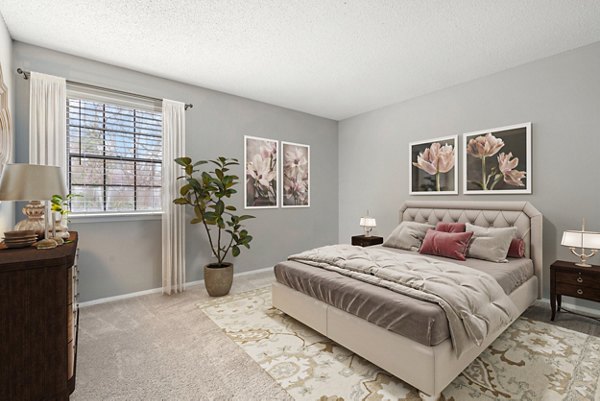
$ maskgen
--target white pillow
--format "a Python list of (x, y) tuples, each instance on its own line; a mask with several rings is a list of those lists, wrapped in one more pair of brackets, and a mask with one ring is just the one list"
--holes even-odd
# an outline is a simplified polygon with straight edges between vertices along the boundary
[(415, 222), (404, 221), (397, 226), (383, 244), (383, 246), (413, 251), (418, 251), (428, 229), (435, 229), (433, 225)]
[(469, 257), (492, 261), (493, 262), (507, 262), (506, 258), (509, 250), (512, 239), (516, 236), (517, 231), (516, 227), (497, 228), (491, 227), (482, 227), (466, 223), (466, 231), (473, 231), (473, 236), (466, 255)]

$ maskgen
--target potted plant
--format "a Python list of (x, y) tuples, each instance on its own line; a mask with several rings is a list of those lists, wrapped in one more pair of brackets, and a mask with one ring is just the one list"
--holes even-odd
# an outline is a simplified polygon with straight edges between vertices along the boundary
[[(213, 256), (218, 260), (204, 266), (204, 283), (209, 295), (216, 297), (228, 294), (232, 284), (233, 276), (233, 264), (225, 261), (230, 251), (233, 257), (237, 257), (240, 253), (242, 247), (249, 249), (252, 237), (243, 226), (241, 222), (255, 217), (248, 215), (235, 215), (236, 207), (226, 203), (237, 191), (233, 188), (240, 181), (238, 176), (228, 174), (230, 166), (239, 165), (239, 160), (221, 157), (215, 160), (203, 160), (194, 162), (188, 157), (180, 157), (174, 161), (183, 168), (185, 175), (177, 178), (185, 182), (180, 188), (180, 196), (172, 202), (179, 205), (189, 205), (193, 207), (194, 216), (189, 223), (194, 224), (201, 224), (205, 228)], [(210, 163), (216, 167), (212, 170), (201, 170), (196, 167)]]
[(68, 230), (68, 214), (70, 213), (69, 206), (72, 198), (82, 196), (75, 194), (68, 194), (65, 196), (57, 195), (53, 195), (51, 199), (51, 208), (53, 219), (53, 223), (56, 230), (56, 235), (66, 240), (70, 237)]

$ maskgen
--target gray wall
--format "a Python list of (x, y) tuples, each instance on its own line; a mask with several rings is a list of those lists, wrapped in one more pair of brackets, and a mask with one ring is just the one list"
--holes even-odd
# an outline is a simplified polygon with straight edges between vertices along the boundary
[[(194, 103), (194, 108), (187, 111), (187, 152), (193, 159), (212, 158), (222, 155), (243, 160), (243, 135), (253, 135), (311, 145), (311, 207), (302, 209), (273, 209), (248, 211), (258, 218), (247, 223), (247, 228), (254, 237), (251, 249), (234, 260), (237, 273), (272, 266), (292, 253), (313, 247), (336, 242), (338, 225), (337, 166), (337, 122), (299, 112), (168, 80), (22, 43), (14, 42), (14, 65), (22, 68), (64, 77), (68, 79), (158, 97)], [(71, 228), (79, 231), (81, 238), (80, 277), (80, 290), (83, 301), (155, 288), (161, 286), (161, 233), (159, 220), (142, 221), (108, 221), (101, 223), (71, 223)], [(186, 251), (188, 281), (202, 279), (201, 267), (212, 260), (205, 235), (198, 226), (188, 225)], [(28, 133), (29, 83), (20, 79), (15, 82), (17, 98), (17, 161), (26, 162), (28, 157)], [(244, 204), (241, 192), (234, 202), (239, 209)], [(236, 173), (243, 177), (241, 165)]]
[[(6, 26), (4, 20), (0, 14), (0, 65), (2, 69), (3, 79), (8, 89), (9, 97), (9, 106), (11, 117), (14, 123), (15, 98), (14, 92), (14, 72), (12, 60), (13, 58), (12, 51), (13, 43)], [(10, 230), (14, 224), (14, 202), (0, 202), (0, 233)]]
[[(546, 266), (558, 259), (575, 260), (559, 243), (564, 229), (578, 229), (582, 216), (587, 219), (589, 229), (600, 231), (600, 156), (600, 42), (592, 45), (548, 58), (378, 110), (344, 120), (339, 123), (339, 222), (339, 242), (349, 242), (350, 236), (359, 232), (358, 219), (368, 208), (377, 221), (379, 234), (387, 236), (397, 223), (399, 204), (408, 199), (528, 200), (544, 214), (544, 259)], [(529, 121), (533, 122), (533, 195), (469, 196), (408, 196), (408, 142), (508, 125)], [(549, 274), (545, 278), (546, 296), (549, 288)], [(600, 265), (600, 257), (596, 256), (591, 262)]]

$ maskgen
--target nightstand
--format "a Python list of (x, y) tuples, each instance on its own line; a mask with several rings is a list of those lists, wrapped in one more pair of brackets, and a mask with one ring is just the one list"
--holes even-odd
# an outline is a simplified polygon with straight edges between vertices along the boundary
[(561, 307), (562, 295), (583, 299), (600, 302), (600, 266), (584, 267), (576, 266), (574, 262), (559, 261), (554, 262), (551, 266), (551, 277), (550, 300), (552, 312), (551, 320), (554, 321), (557, 310), (560, 311)]
[(381, 244), (383, 243), (383, 237), (375, 236), (369, 236), (367, 237), (363, 235), (359, 235), (355, 236), (352, 236), (352, 245), (357, 246), (366, 247)]

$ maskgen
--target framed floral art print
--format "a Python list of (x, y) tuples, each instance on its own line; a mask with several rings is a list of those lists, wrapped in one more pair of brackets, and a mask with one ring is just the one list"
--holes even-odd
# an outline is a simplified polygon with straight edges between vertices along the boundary
[(463, 156), (464, 160), (463, 175), (463, 194), (528, 194), (532, 193), (531, 184), (531, 122), (468, 133), (463, 134)]
[(422, 141), (409, 143), (409, 195), (447, 195), (458, 194), (458, 174), (457, 172), (458, 160), (457, 150), (458, 136), (452, 136), (443, 137)]
[(301, 144), (287, 142), (281, 141), (282, 173), (282, 199), (281, 201), (282, 207), (310, 207), (310, 146)]
[(245, 136), (244, 162), (245, 170), (245, 179), (246, 183), (244, 192), (245, 208), (276, 208), (279, 206), (278, 187), (278, 177), (279, 163), (278, 148), (279, 142), (275, 140), (249, 136)]

